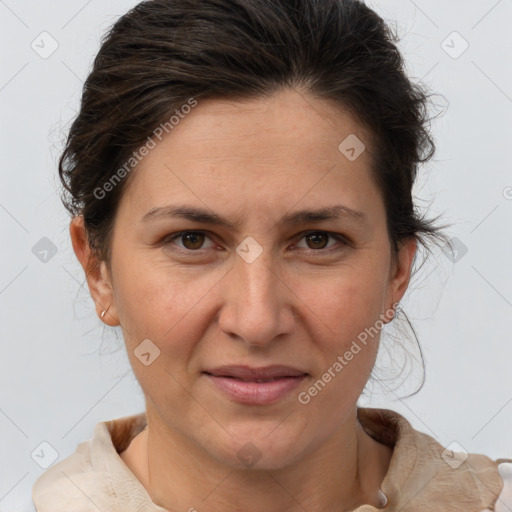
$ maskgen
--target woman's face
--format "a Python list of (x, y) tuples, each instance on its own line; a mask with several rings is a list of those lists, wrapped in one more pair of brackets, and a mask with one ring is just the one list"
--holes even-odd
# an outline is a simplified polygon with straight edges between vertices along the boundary
[[(370, 174), (369, 139), (360, 125), (346, 112), (320, 100), (288, 90), (264, 99), (239, 101), (215, 100), (201, 101), (138, 165), (125, 189), (116, 216), (111, 242), (110, 274), (104, 270), (96, 282), (89, 278), (100, 311), (110, 304), (105, 320), (122, 328), (131, 364), (145, 395), (148, 415), (172, 436), (191, 442), (216, 460), (238, 468), (251, 459), (266, 468), (285, 467), (329, 440), (353, 410), (374, 365), (379, 337), (375, 330), (405, 291), (416, 244), (410, 242), (401, 250), (399, 267), (392, 264), (383, 200)], [(284, 366), (268, 373), (257, 374), (256, 370), (276, 365)], [(314, 215), (329, 207), (330, 215)], [(364, 149), (353, 135), (369, 147)]]

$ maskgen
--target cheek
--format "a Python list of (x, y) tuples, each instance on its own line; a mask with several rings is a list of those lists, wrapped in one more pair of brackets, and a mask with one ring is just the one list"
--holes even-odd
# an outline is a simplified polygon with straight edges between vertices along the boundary
[(350, 267), (340, 268), (336, 271), (317, 279), (309, 279), (301, 282), (297, 281), (298, 295), (310, 311), (309, 316), (316, 314), (327, 335), (326, 340), (334, 338), (337, 345), (343, 345), (355, 338), (364, 330), (374, 325), (384, 311), (387, 288), (386, 274), (383, 265), (369, 262), (366, 264), (360, 264)]
[(329, 285), (323, 287), (324, 293), (315, 293), (315, 309), (321, 311), (321, 320), (330, 329), (322, 329), (323, 336), (314, 336), (315, 343), (321, 354), (318, 374), (304, 391), (302, 403), (309, 400), (307, 407), (312, 407), (313, 415), (324, 416), (326, 410), (332, 411), (328, 423), (332, 426), (341, 422), (349, 409), (356, 404), (367, 382), (375, 363), (377, 355), (381, 330), (384, 324), (379, 318), (382, 312), (384, 287), (378, 273), (372, 275), (368, 270), (363, 281), (359, 275), (348, 274), (331, 281)]
[(210, 292), (215, 288), (215, 284), (223, 277), (221, 272), (202, 273), (202, 275), (187, 268), (181, 268), (157, 261), (144, 261), (141, 257), (139, 261), (120, 261), (115, 276), (116, 304), (127, 347), (133, 351), (143, 340), (149, 339), (157, 345), (162, 352), (172, 353), (173, 358), (178, 359), (190, 351), (197, 340), (202, 318), (207, 319), (205, 308), (208, 304)]

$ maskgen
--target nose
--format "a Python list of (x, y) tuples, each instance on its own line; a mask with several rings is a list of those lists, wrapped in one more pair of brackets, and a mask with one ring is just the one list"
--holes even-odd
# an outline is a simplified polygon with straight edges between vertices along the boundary
[(221, 330), (232, 337), (242, 340), (248, 345), (262, 348), (271, 344), (278, 336), (291, 333), (295, 325), (295, 316), (293, 312), (293, 294), (287, 284), (279, 274), (277, 266), (272, 264), (271, 257), (263, 252), (256, 260), (250, 263), (236, 254), (233, 268), (223, 281), (222, 294), (224, 301), (218, 317), (218, 323)]

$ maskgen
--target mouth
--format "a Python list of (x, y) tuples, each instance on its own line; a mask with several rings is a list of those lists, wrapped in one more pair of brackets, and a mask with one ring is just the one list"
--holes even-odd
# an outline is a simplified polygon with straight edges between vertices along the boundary
[(284, 378), (290, 378), (286, 376), (271, 378), (265, 379), (257, 378), (253, 379), (247, 378), (240, 378), (232, 376), (217, 375), (209, 374), (208, 372), (204, 372), (208, 375), (210, 375), (214, 377), (221, 377), (223, 378), (239, 380), (243, 382), (254, 382), (256, 383), (271, 382)]
[(228, 366), (220, 367), (203, 372), (210, 382), (226, 397), (238, 403), (257, 405), (266, 405), (274, 403), (284, 398), (294, 390), (309, 374), (304, 371), (298, 369), (280, 365), (274, 365), (261, 368), (255, 368), (247, 366)]

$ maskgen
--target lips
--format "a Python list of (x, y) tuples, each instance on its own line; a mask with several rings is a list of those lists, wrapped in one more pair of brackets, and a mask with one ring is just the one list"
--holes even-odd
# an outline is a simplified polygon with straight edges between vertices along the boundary
[(308, 375), (305, 371), (282, 365), (274, 365), (260, 368), (255, 368), (247, 366), (223, 366), (208, 370), (204, 372), (209, 381), (215, 385), (216, 389), (221, 391), (223, 395), (239, 403), (255, 405), (265, 405), (273, 403), (283, 398), (299, 385)]
[(297, 377), (308, 373), (294, 368), (281, 365), (266, 366), (268, 367), (255, 368), (247, 366), (223, 366), (204, 372), (217, 377), (229, 377), (245, 381), (258, 382), (269, 382), (278, 379), (288, 377)]

